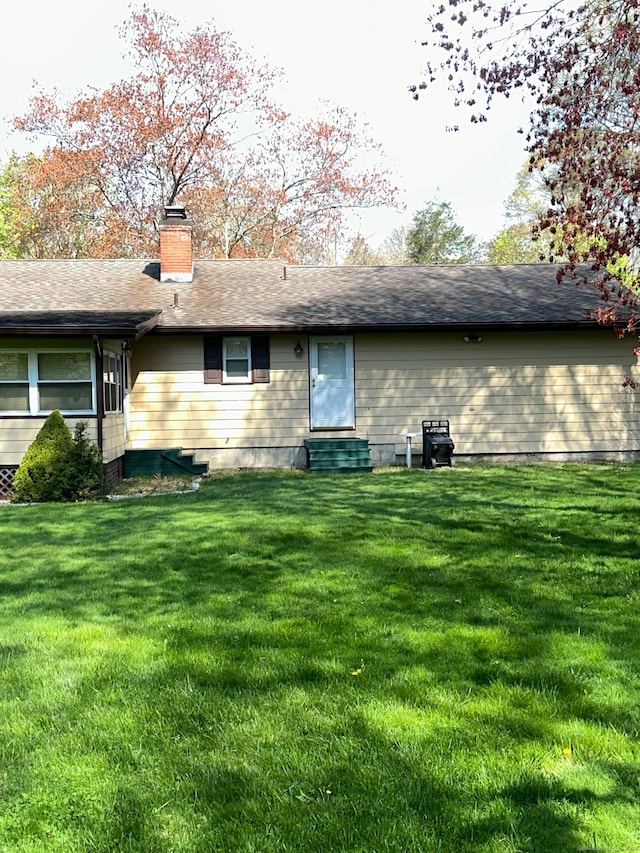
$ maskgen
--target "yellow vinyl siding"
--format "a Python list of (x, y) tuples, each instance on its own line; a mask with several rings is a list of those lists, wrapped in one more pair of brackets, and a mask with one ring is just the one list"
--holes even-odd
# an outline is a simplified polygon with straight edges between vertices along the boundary
[(358, 433), (373, 443), (395, 442), (397, 454), (403, 451), (404, 441), (397, 433), (419, 430), (422, 418), (449, 418), (458, 454), (564, 453), (635, 450), (640, 448), (640, 430), (636, 420), (636, 393), (620, 387), (626, 374), (637, 371), (630, 341), (619, 341), (611, 331), (599, 330), (593, 333), (486, 333), (479, 344), (465, 344), (462, 334), (399, 336), (359, 336), (356, 354)]
[(115, 460), (124, 454), (126, 445), (124, 421), (124, 415), (121, 413), (108, 413), (103, 420), (103, 461), (106, 463)]
[[(2, 465), (16, 465), (20, 463), (26, 451), (35, 438), (47, 418), (43, 416), (23, 418), (17, 417), (0, 419), (0, 458)], [(96, 418), (79, 418), (64, 418), (72, 433), (77, 422), (86, 422), (88, 426), (86, 434), (88, 439), (96, 442)]]
[(309, 392), (307, 358), (296, 358), (294, 348), (299, 336), (272, 336), (270, 342), (270, 383), (204, 384), (203, 342), (199, 337), (146, 338), (136, 344), (133, 361), (133, 376), (130, 400), (130, 447), (151, 449), (178, 446), (190, 450), (276, 447), (299, 445), (308, 434)]
[(26, 451), (43, 425), (45, 418), (28, 418), (9, 418), (0, 420), (0, 459), (3, 465), (16, 465), (20, 463)]
[[(477, 344), (464, 343), (464, 333), (367, 334), (355, 335), (356, 430), (350, 433), (368, 439), (373, 448), (380, 447), (389, 462), (404, 454), (404, 431), (419, 431), (423, 417), (449, 418), (457, 454), (529, 454), (640, 450), (640, 429), (636, 422), (636, 393), (620, 387), (625, 375), (636, 370), (631, 341), (618, 341), (612, 331), (600, 330), (592, 332), (523, 333), (487, 332)], [(204, 384), (202, 337), (149, 337), (135, 343), (129, 448), (183, 447), (214, 466), (260, 464), (260, 459), (282, 464), (300, 463), (303, 440), (309, 435), (308, 341), (304, 338), (304, 357), (294, 356), (298, 335), (271, 335), (271, 381), (266, 384)], [(413, 447), (419, 453), (421, 444), (418, 438)]]

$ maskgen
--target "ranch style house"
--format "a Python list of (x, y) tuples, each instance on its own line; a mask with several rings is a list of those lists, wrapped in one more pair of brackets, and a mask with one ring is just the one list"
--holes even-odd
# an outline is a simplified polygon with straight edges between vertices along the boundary
[(50, 411), (60, 409), (71, 429), (79, 419), (102, 450), (107, 480), (114, 480), (147, 464), (149, 470), (308, 467), (317, 447), (359, 448), (359, 467), (405, 464), (406, 433), (414, 433), (413, 454), (421, 454), (421, 421), (431, 418), (448, 418), (457, 458), (504, 460), (631, 460), (640, 454), (637, 392), (622, 385), (626, 375), (640, 379), (632, 344), (588, 317), (600, 300), (595, 288), (556, 283), (555, 268), (548, 264), (523, 265), (377, 266), (312, 267), (288, 265), (278, 260), (193, 260), (192, 225), (183, 208), (167, 208), (160, 227), (160, 260), (0, 260), (0, 496), (9, 492), (14, 472)]

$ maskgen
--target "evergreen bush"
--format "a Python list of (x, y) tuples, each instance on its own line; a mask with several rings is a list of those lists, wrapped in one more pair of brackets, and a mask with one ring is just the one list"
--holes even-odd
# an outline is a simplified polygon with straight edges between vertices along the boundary
[(38, 434), (28, 449), (15, 475), (12, 487), (12, 502), (39, 502), (43, 501), (60, 502), (99, 497), (103, 492), (102, 459), (98, 447), (86, 438), (86, 423), (77, 423), (73, 437), (60, 412), (55, 410), (47, 418)]
[(72, 496), (71, 500), (90, 499), (95, 499), (103, 496), (105, 491), (102, 464), (102, 455), (97, 445), (86, 437), (87, 422), (78, 422), (75, 427), (73, 438), (73, 450), (70, 462), (70, 484)]

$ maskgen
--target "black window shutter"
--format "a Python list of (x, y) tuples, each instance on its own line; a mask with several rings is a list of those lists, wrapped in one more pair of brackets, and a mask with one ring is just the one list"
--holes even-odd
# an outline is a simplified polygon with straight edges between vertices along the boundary
[(270, 356), (269, 335), (252, 336), (251, 343), (252, 381), (255, 383), (270, 383)]
[(223, 365), (222, 356), (222, 336), (211, 336), (203, 338), (204, 354), (204, 384), (222, 384), (222, 369)]

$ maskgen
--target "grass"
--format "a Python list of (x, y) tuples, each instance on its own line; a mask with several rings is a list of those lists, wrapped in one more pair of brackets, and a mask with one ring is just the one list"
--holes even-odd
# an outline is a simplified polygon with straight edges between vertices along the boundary
[(179, 851), (421, 851), (517, 851), (640, 850), (640, 640), (637, 466), (535, 466), (397, 471), (349, 476), (243, 472), (206, 478), (197, 492), (95, 504), (0, 507), (0, 852), (104, 851), (175, 853)]

